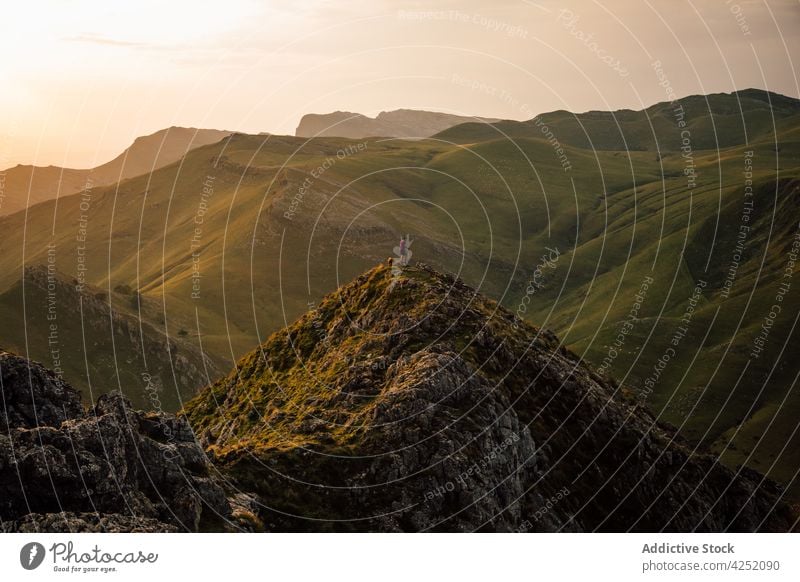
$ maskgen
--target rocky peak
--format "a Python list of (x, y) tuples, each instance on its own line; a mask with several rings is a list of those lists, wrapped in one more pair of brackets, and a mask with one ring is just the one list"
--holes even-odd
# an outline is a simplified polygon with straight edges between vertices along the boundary
[(242, 359), (230, 375), (204, 390), (186, 406), (185, 413), (210, 453), (227, 473), (260, 494), (266, 502), (259, 519), (277, 530), (368, 530), (391, 531), (446, 530), (536, 531), (789, 530), (794, 519), (777, 485), (750, 471), (730, 471), (712, 458), (691, 450), (671, 427), (660, 424), (646, 411), (626, 401), (615, 386), (566, 349), (552, 333), (531, 326), (458, 280), (422, 265), (401, 268), (389, 263), (376, 267), (328, 296), (321, 304)]

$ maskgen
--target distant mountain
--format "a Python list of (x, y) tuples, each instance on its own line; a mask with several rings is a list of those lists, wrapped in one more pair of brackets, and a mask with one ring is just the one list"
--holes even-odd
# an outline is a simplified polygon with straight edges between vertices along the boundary
[(341, 137), (359, 139), (366, 137), (390, 137), (419, 138), (428, 137), (459, 124), (478, 121), (482, 123), (496, 122), (500, 120), (489, 118), (479, 118), (418, 110), (401, 109), (382, 113), (373, 118), (357, 113), (339, 111), (327, 114), (308, 114), (303, 116), (295, 132), (296, 137)]
[(0, 199), (0, 215), (8, 215), (43, 201), (76, 193), (86, 188), (110, 185), (129, 178), (150, 172), (180, 160), (189, 150), (219, 141), (231, 134), (226, 131), (177, 127), (171, 127), (146, 136), (136, 138), (132, 145), (114, 159), (93, 169), (74, 169), (51, 166), (44, 167), (27, 165), (18, 165), (5, 171), (4, 197)]
[[(557, 111), (542, 114), (529, 121), (502, 121), (492, 124), (470, 122), (443, 130), (436, 137), (461, 143), (510, 138), (544, 138), (561, 144), (585, 149), (627, 151), (679, 151), (684, 145), (684, 137), (689, 136), (689, 145), (695, 150), (715, 149), (745, 144), (774, 131), (774, 124), (783, 125), (785, 119), (800, 115), (800, 100), (759, 89), (749, 89), (730, 93), (690, 96), (671, 102), (662, 102), (643, 110), (591, 111), (584, 113)], [(680, 122), (686, 123), (685, 128), (678, 127)], [(689, 130), (682, 136), (683, 129)]]
[(529, 325), (462, 282), (423, 266), (399, 268), (389, 261), (335, 291), (295, 323), (278, 332), (240, 361), (235, 370), (187, 403), (186, 416), (218, 467), (243, 487), (260, 495), (259, 520), (275, 531), (788, 531), (796, 518), (781, 498), (783, 489), (754, 471), (731, 471), (690, 446), (647, 411), (626, 400), (621, 389), (564, 347), (552, 333)]

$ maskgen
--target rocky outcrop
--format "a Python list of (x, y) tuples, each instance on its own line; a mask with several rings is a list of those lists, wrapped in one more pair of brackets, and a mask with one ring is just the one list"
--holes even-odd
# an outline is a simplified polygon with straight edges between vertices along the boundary
[(325, 531), (786, 531), (796, 518), (783, 502), (781, 487), (750, 470), (732, 472), (714, 458), (691, 449), (675, 431), (623, 397), (617, 387), (563, 347), (553, 334), (529, 325), (459, 281), (421, 265), (399, 269), (384, 264), (335, 292), (293, 325), (277, 333), (244, 359), (229, 376), (206, 389), (187, 405), (185, 413), (221, 469), (263, 498), (256, 515), (267, 529)]
[(23, 358), (11, 354), (0, 349), (0, 387), (2, 391), (2, 415), (0, 415), (0, 433), (7, 434), (13, 429), (30, 429), (40, 426), (59, 426), (68, 419), (78, 417), (84, 413), (79, 394), (54, 373)]
[(4, 531), (196, 531), (202, 529), (237, 528), (230, 523), (231, 508), (220, 480), (213, 476), (213, 470), (186, 421), (168, 414), (136, 411), (124, 397), (117, 393), (102, 395), (92, 409), (84, 411), (78, 393), (56, 375), (33, 362), (6, 352), (0, 352), (0, 384), (3, 405), (0, 427), (0, 522)]

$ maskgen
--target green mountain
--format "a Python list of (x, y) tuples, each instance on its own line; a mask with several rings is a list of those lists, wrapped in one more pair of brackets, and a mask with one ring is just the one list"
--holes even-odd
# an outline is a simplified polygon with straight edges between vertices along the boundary
[[(462, 140), (438, 137), (425, 140), (316, 138), (233, 134), (221, 142), (194, 149), (180, 161), (152, 173), (78, 195), (37, 205), (24, 212), (0, 218), (0, 292), (14, 287), (26, 266), (48, 264), (51, 248), (55, 269), (112, 297), (117, 288), (128, 289), (141, 299), (130, 314), (208, 357), (218, 369), (229, 369), (251, 348), (319, 303), (322, 297), (393, 254), (401, 235), (411, 234), (413, 258), (453, 274), (526, 319), (556, 332), (567, 347), (621, 384), (623, 390), (692, 442), (713, 448), (727, 464), (752, 466), (797, 490), (794, 477), (800, 462), (796, 424), (799, 402), (793, 392), (799, 365), (790, 357), (797, 345), (793, 327), (800, 308), (800, 287), (793, 279), (797, 230), (797, 180), (800, 176), (800, 131), (797, 100), (750, 89), (730, 95), (697, 96), (631, 113), (621, 135), (610, 114), (590, 114), (602, 119), (591, 132), (593, 148), (586, 148), (565, 113), (563, 128), (552, 122), (553, 139), (537, 130), (510, 140), (495, 132)], [(25, 324), (0, 327), (1, 345), (25, 345)], [(4, 304), (24, 317), (29, 307), (19, 302)], [(681, 128), (673, 112), (679, 104), (686, 115)], [(690, 127), (688, 148), (681, 150), (685, 127)], [(449, 131), (470, 133), (473, 127), (460, 125)], [(95, 385), (114, 386), (113, 375)]]
[(401, 265), (390, 259), (329, 294), (314, 308), (246, 355), (229, 375), (201, 391), (177, 417), (160, 411), (139, 411), (118, 390), (101, 396), (87, 410), (81, 396), (53, 370), (0, 349), (0, 384), (3, 390), (0, 442), (0, 480), (0, 532), (343, 531), (496, 531), (500, 532), (615, 531), (787, 532), (796, 529), (797, 511), (785, 502), (785, 489), (758, 472), (743, 468), (733, 471), (682, 438), (564, 346), (553, 333), (536, 328), (452, 276), (441, 274), (423, 264)]
[[(516, 139), (525, 137), (555, 139), (562, 144), (586, 149), (628, 151), (676, 152), (685, 146), (684, 138), (688, 136), (693, 150), (710, 150), (740, 145), (772, 135), (785, 124), (797, 126), (800, 109), (799, 100), (756, 88), (732, 93), (690, 96), (673, 102), (662, 102), (643, 110), (591, 111), (577, 114), (561, 110), (543, 114), (525, 122), (503, 121), (494, 124), (478, 123), (467, 123), (444, 130), (433, 137), (458, 143), (465, 143), (509, 137)], [(676, 131), (677, 123), (685, 123)]]

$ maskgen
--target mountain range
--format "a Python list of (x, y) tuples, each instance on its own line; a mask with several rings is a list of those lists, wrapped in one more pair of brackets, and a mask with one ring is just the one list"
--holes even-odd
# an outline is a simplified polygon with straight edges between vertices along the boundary
[[(711, 451), (735, 472), (743, 465), (786, 485), (788, 498), (796, 502), (800, 444), (795, 426), (800, 403), (793, 391), (797, 377), (795, 321), (800, 309), (798, 285), (791, 285), (798, 227), (796, 210), (800, 195), (800, 117), (797, 100), (764, 91), (750, 91), (689, 97), (636, 112), (549, 113), (526, 122), (465, 123), (419, 140), (231, 134), (220, 141), (192, 149), (177, 162), (122, 182), (58, 199), (41, 203), (0, 219), (0, 300), (7, 323), (0, 327), (0, 346), (53, 366), (48, 311), (54, 301), (63, 340), (73, 351), (63, 377), (94, 400), (101, 394), (119, 388), (136, 406), (149, 407), (148, 377), (157, 378), (159, 398), (174, 413), (257, 346), (319, 304), (323, 297), (393, 255), (401, 235), (411, 234), (413, 261), (425, 261), (437, 272), (451, 273), (521, 318), (556, 333), (562, 345), (595, 370), (603, 386), (612, 385), (661, 423), (671, 423), (689, 446)], [(43, 266), (52, 278), (80, 290), (72, 293), (31, 284)], [(195, 421), (211, 440), (220, 427), (199, 415)], [(229, 426), (250, 438), (239, 416)], [(223, 439), (218, 453), (225, 464), (231, 453)], [(292, 439), (305, 440), (308, 431), (297, 429)], [(114, 348), (125, 335), (125, 350)]]

